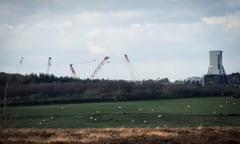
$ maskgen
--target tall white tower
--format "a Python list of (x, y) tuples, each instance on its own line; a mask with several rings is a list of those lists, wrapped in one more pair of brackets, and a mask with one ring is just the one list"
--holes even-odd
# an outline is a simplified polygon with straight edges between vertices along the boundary
[(208, 75), (225, 75), (225, 71), (222, 63), (222, 51), (217, 51), (218, 50), (214, 51), (210, 51), (209, 54), (209, 64)]

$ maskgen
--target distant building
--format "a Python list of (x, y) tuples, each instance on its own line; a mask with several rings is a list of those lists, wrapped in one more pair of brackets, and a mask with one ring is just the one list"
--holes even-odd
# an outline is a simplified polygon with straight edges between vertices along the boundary
[(240, 74), (238, 71), (237, 73), (233, 73), (229, 75), (227, 75), (227, 79), (229, 83), (229, 85), (234, 86), (240, 88)]
[(161, 78), (160, 80), (160, 77), (157, 81), (163, 84), (170, 84), (170, 82), (168, 78)]
[(196, 76), (187, 78), (184, 80), (184, 84), (197, 85), (203, 85), (203, 77), (199, 77)]
[(184, 83), (184, 81), (182, 80), (177, 80), (173, 83), (179, 85), (185, 84)]
[(223, 85), (227, 85), (228, 83), (226, 74), (223, 66), (222, 59), (222, 51), (218, 50), (214, 50), (216, 51), (210, 51), (209, 54), (209, 67), (207, 75), (204, 76), (204, 84), (207, 85), (219, 85), (219, 84)]

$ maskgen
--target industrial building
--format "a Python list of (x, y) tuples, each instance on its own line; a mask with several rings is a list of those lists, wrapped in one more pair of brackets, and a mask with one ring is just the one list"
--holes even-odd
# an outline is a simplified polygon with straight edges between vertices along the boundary
[(219, 50), (209, 51), (209, 67), (207, 75), (204, 76), (204, 84), (207, 85), (227, 85), (228, 83), (227, 77), (225, 72), (222, 60), (222, 51)]
[(225, 72), (222, 61), (222, 51), (210, 51), (209, 54), (209, 64), (208, 75), (225, 75)]

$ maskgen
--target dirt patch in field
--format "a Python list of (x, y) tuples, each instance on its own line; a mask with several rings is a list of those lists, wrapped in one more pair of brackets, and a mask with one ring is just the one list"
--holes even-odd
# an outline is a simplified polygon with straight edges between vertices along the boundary
[(212, 127), (208, 128), (116, 128), (94, 129), (5, 129), (0, 132), (0, 144), (79, 144), (127, 144), (177, 144), (204, 144), (208, 143), (215, 144), (226, 144), (230, 143), (232, 144), (236, 144), (240, 143), (240, 127)]

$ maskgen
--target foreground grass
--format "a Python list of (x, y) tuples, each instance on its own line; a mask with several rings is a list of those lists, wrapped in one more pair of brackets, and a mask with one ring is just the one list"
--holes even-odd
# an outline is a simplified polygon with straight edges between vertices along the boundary
[(123, 102), (95, 103), (73, 104), (55, 105), (35, 106), (13, 107), (9, 107), (7, 112), (9, 118), (6, 124), (7, 127), (13, 127), (20, 128), (24, 127), (29, 128), (93, 128), (116, 127), (184, 127), (207, 126), (240, 126), (240, 100), (227, 97), (214, 97), (212, 98), (195, 98), (181, 99), (161, 100), (147, 101)]

